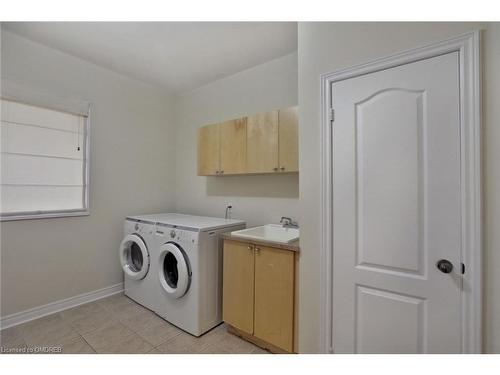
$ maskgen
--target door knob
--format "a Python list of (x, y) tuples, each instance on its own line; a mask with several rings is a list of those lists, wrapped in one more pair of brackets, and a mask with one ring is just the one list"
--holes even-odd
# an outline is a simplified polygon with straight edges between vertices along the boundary
[(438, 269), (442, 272), (447, 274), (452, 272), (453, 268), (453, 264), (449, 261), (445, 259), (442, 259), (438, 261), (436, 265)]

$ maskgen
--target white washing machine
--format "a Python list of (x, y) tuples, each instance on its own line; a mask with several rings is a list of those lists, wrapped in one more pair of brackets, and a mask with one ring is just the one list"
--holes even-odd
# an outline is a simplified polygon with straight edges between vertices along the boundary
[(222, 322), (222, 244), (221, 233), (242, 229), (246, 226), (245, 221), (176, 214), (156, 215), (156, 225), (155, 236), (158, 253), (153, 260), (156, 270), (156, 281), (157, 301), (153, 310), (159, 315), (166, 320), (194, 336), (199, 336)]
[(156, 273), (152, 271), (153, 253), (156, 244), (155, 237), (155, 226), (156, 222), (153, 220), (144, 220), (141, 216), (135, 217), (127, 217), (124, 224), (124, 237), (120, 245), (119, 254), (120, 261), (124, 274), (124, 291), (126, 295), (138, 303), (153, 311), (156, 300), (155, 284), (156, 286)]

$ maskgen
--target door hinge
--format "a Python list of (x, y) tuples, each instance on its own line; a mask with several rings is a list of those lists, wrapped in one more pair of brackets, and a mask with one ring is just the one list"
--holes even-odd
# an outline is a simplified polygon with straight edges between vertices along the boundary
[(335, 112), (333, 108), (330, 108), (329, 119), (332, 122), (334, 122), (335, 118)]

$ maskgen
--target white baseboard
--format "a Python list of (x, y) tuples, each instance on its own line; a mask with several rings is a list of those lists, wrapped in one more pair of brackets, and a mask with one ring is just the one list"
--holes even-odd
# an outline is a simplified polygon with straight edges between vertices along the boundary
[(5, 329), (14, 326), (58, 312), (100, 299), (119, 293), (123, 291), (123, 283), (119, 283), (105, 288), (81, 294), (76, 296), (61, 300), (37, 307), (9, 315), (0, 318), (0, 329)]

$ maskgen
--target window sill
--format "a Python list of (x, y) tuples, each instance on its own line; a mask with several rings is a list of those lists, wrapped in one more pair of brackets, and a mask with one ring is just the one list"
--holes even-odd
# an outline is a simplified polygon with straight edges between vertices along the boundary
[(23, 213), (1, 216), (0, 217), (0, 222), (8, 221), (29, 220), (42, 219), (59, 218), (68, 217), (87, 216), (91, 215), (88, 209), (84, 209), (82, 210), (60, 211), (34, 212), (32, 213)]

